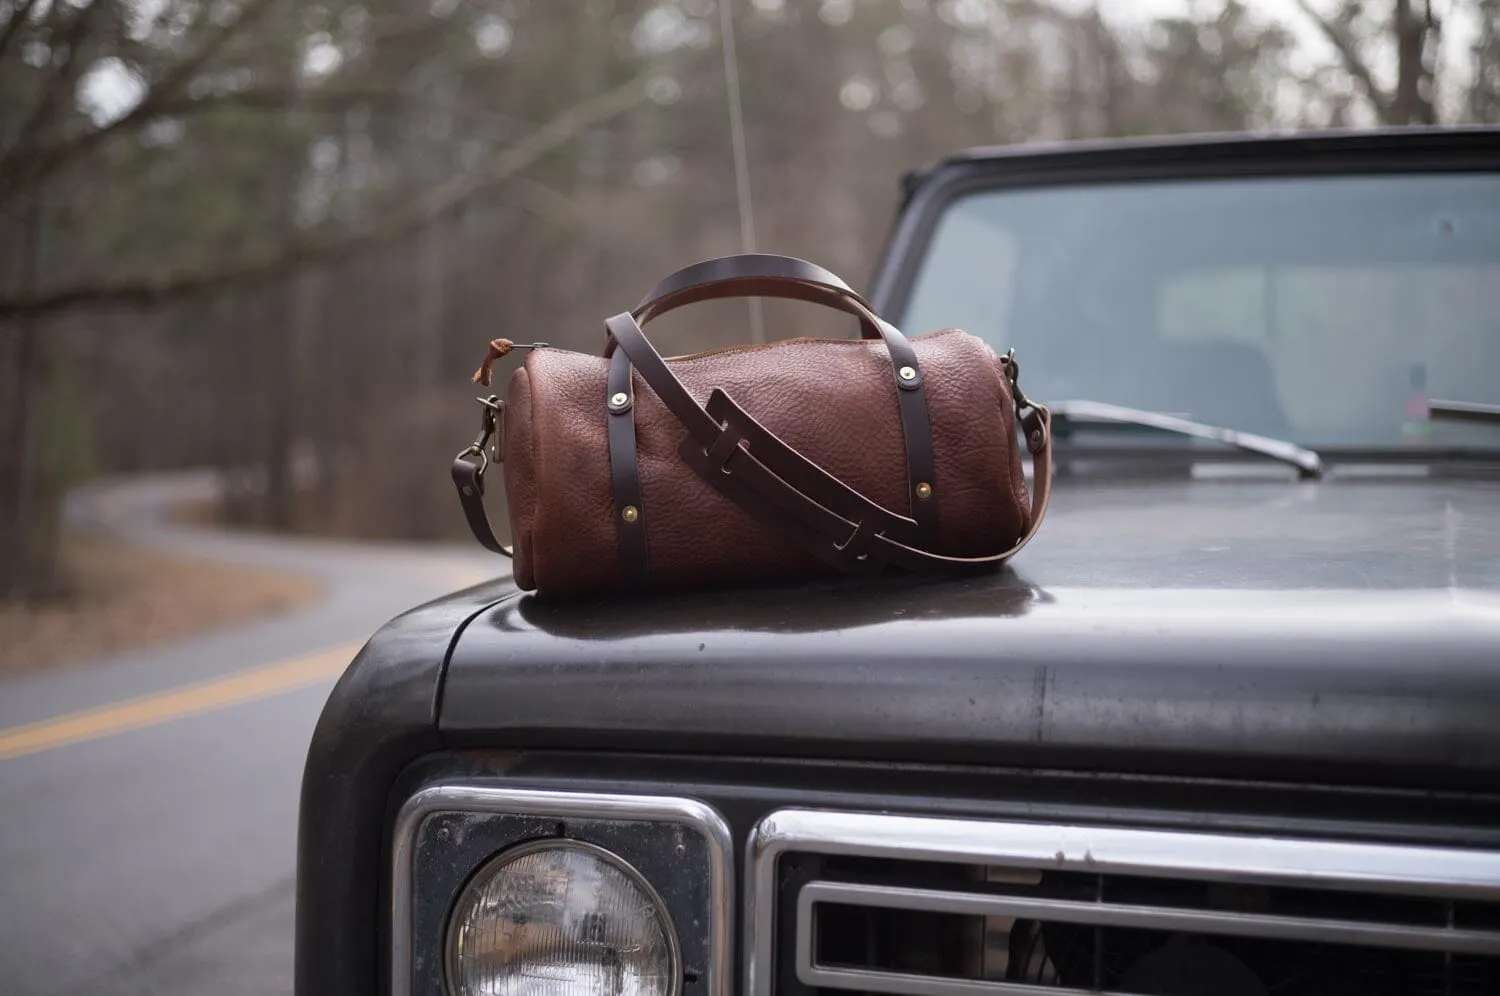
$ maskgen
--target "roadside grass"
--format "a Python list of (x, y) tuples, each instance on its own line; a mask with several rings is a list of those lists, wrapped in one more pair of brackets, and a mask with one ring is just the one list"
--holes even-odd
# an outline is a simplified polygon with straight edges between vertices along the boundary
[(0, 602), (0, 673), (7, 676), (86, 661), (106, 655), (144, 648), (293, 609), (318, 597), (322, 588), (315, 582), (292, 574), (179, 557), (107, 537), (64, 535), (61, 544), (61, 565), (70, 583), (70, 594), (38, 602)]

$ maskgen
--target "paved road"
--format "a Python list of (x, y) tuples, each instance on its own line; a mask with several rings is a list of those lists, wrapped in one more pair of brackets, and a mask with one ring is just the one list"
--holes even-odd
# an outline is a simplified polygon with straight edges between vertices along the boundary
[[(326, 597), (302, 611), (154, 649), (0, 683), (0, 992), (10, 996), (82, 996), (287, 994), (291, 989), (293, 886), (297, 793), (308, 739), (326, 694), (355, 645), (401, 609), (504, 572), (508, 565), (474, 546), (433, 550), (408, 546), (270, 540), (165, 524), (157, 513), (163, 502), (211, 488), (208, 477), (187, 473), (80, 495), (72, 514), (164, 549), (294, 570), (321, 581)], [(29, 740), (19, 728), (138, 697), (153, 696), (143, 706), (89, 713), (69, 724), (50, 723)], [(208, 688), (181, 689), (209, 678)]]

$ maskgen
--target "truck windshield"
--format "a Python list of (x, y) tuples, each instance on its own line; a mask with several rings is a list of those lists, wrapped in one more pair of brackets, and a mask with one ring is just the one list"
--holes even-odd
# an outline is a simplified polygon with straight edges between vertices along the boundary
[(1490, 427), (1430, 421), (1425, 408), (1428, 398), (1500, 403), (1500, 176), (1485, 174), (1400, 175), (1143, 182), (994, 189), (963, 194), (944, 208), (914, 270), (910, 290), (891, 318), (912, 335), (954, 325), (983, 337), (999, 350), (1015, 347), (1027, 393), (1041, 402), (1080, 398), (1158, 411), (1314, 446), (1500, 446), (1500, 434)]

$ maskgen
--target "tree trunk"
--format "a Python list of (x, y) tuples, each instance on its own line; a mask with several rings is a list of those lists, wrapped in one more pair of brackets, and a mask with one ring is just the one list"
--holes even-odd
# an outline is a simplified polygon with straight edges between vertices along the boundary
[[(37, 529), (36, 428), (32, 421), (43, 372), (35, 316), (21, 315), (10, 321), (6, 344), (15, 361), (13, 381), (6, 393), (10, 400), (4, 424), (6, 441), (0, 444), (0, 594), (26, 596), (48, 586), (53, 576), (52, 552), (47, 539), (52, 531)], [(19, 277), (23, 292), (35, 289), (41, 243), (42, 207), (34, 201), (26, 213), (25, 228), (20, 242)]]
[(1467, 100), (1469, 120), (1475, 123), (1500, 123), (1500, 0), (1479, 0), (1477, 13), (1479, 24), (1476, 37), (1470, 48), (1475, 70)]
[(281, 280), (268, 290), (271, 318), (264, 333), (269, 340), (270, 354), (267, 372), (268, 423), (266, 428), (264, 459), (266, 478), (265, 508), (268, 526), (274, 531), (289, 531), (294, 525), (294, 488), (290, 468), (295, 416), (295, 376), (291, 326), (294, 319), (289, 280)]
[(1429, 37), (1435, 26), (1430, 8), (1430, 0), (1424, 0), (1425, 11), (1421, 16), (1415, 8), (1415, 0), (1395, 0), (1393, 24), (1397, 53), (1397, 82), (1390, 105), (1389, 124), (1398, 125), (1427, 124), (1435, 123), (1431, 68), (1426, 61)]

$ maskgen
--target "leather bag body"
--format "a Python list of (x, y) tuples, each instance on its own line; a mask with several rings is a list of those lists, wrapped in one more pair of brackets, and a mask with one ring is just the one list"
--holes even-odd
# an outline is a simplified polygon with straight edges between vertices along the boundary
[[(550, 348), (533, 348), (510, 378), (503, 400), (489, 399), (504, 476), (513, 550), (495, 541), (482, 511), (483, 437), (455, 460), (454, 478), (475, 536), (490, 549), (513, 556), (517, 586), (547, 595), (698, 588), (788, 581), (895, 569), (925, 572), (991, 568), (1012, 557), (1039, 527), (1050, 486), (1050, 420), (1044, 407), (1030, 403), (1017, 387), (1015, 359), (957, 328), (908, 338), (874, 314), (865, 301), (829, 271), (789, 257), (742, 253), (693, 265), (668, 277), (633, 310), (608, 319), (604, 356)], [(642, 328), (668, 310), (711, 298), (747, 295), (783, 297), (824, 304), (862, 319), (860, 339), (791, 339), (663, 359)], [(1030, 485), (1023, 472), (1022, 450), (1030, 450), (1034, 473)], [(475, 380), (486, 381), (495, 350)]]

